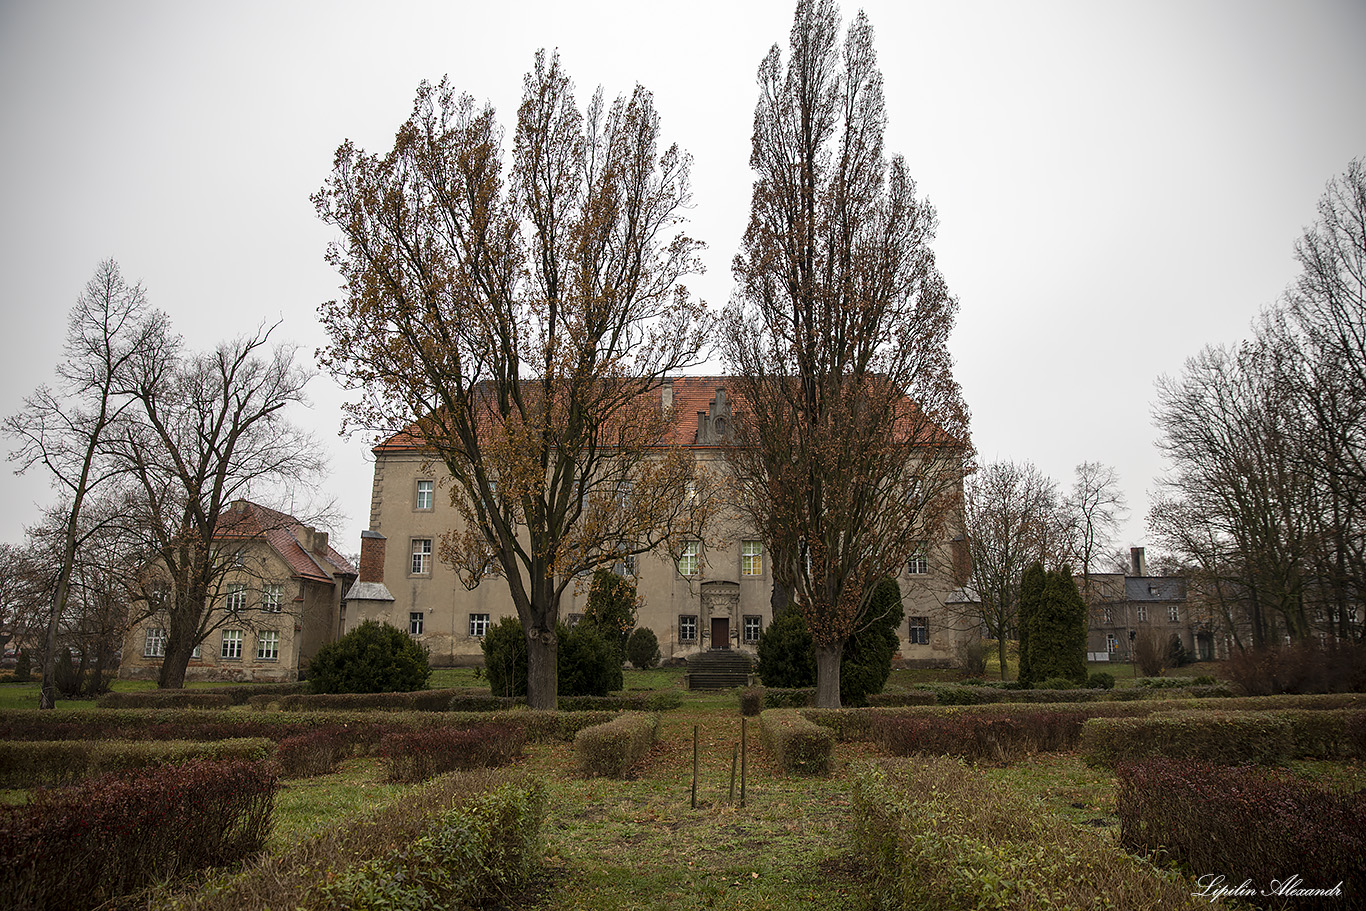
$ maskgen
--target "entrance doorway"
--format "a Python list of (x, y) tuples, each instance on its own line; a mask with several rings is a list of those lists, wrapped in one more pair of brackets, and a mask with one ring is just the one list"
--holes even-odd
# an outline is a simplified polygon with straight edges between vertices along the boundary
[(714, 649), (729, 649), (729, 617), (712, 617), (710, 629), (711, 647)]

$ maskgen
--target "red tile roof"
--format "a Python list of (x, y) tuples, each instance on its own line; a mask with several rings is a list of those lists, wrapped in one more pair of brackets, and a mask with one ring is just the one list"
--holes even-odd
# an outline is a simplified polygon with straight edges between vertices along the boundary
[(328, 543), (318, 547), (322, 533), (305, 525), (294, 517), (245, 500), (236, 500), (219, 520), (218, 540), (265, 540), (290, 567), (295, 576), (313, 581), (332, 582), (334, 574), (357, 575), (357, 570)]
[[(718, 389), (728, 389), (728, 378), (720, 375), (706, 376), (684, 376), (670, 377), (663, 382), (672, 386), (673, 430), (671, 442), (675, 445), (699, 448), (711, 448), (706, 444), (698, 444), (698, 413), (710, 414), (715, 402)], [(391, 452), (422, 450), (422, 441), (414, 426), (410, 426), (382, 440), (371, 450), (377, 454)], [(950, 442), (950, 437), (936, 426), (929, 431), (940, 442)], [(645, 394), (663, 403), (663, 383)], [(921, 427), (912, 432), (925, 435), (927, 428)], [(735, 401), (735, 393), (727, 391), (728, 400)], [(911, 418), (908, 423), (922, 423)]]

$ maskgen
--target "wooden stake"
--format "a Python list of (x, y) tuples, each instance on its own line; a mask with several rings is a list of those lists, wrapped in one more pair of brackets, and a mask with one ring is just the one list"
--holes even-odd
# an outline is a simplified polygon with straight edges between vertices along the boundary
[(741, 740), (741, 762), (740, 785), (740, 798), (739, 805), (741, 808), (745, 807), (746, 801), (746, 778), (747, 756), (747, 718), (742, 715)]
[(736, 775), (737, 763), (739, 749), (738, 745), (733, 745), (732, 762), (730, 776), (730, 783), (728, 803), (734, 804), (735, 796)]
[(698, 762), (698, 726), (694, 725), (693, 752), (693, 771), (691, 795), (691, 807), (696, 810), (697, 804)]

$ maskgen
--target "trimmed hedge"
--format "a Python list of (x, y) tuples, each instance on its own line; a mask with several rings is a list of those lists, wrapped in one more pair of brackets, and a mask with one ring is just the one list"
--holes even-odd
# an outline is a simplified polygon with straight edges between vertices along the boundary
[(1033, 799), (989, 781), (984, 774), (953, 759), (938, 758), (908, 764), (866, 765), (856, 770), (852, 786), (853, 843), (869, 870), (874, 902), (882, 908), (990, 908), (994, 909), (1085, 908), (1099, 907), (1140, 910), (1208, 908), (1191, 897), (1191, 885), (1117, 849), (1107, 838), (1080, 828), (1052, 814)]
[(1348, 908), (1366, 905), (1366, 793), (1342, 795), (1326, 792), (1281, 770), (1264, 770), (1167, 759), (1121, 764), (1116, 775), (1121, 844), (1132, 852), (1157, 853), (1160, 859), (1177, 862), (1197, 877), (1217, 872), (1231, 889), (1249, 880), (1256, 891), (1274, 889), (1272, 882), (1298, 876), (1305, 888), (1332, 889), (1341, 883), (1341, 894), (1331, 897), (1296, 899), (1294, 907)]
[(1143, 718), (1092, 719), (1084, 724), (1080, 745), (1085, 760), (1092, 765), (1113, 767), (1122, 761), (1161, 758), (1196, 760), (1222, 764), (1280, 765), (1295, 759), (1357, 759), (1366, 757), (1366, 711), (1355, 709), (1332, 710), (1285, 710), (1252, 712), (1170, 711)]
[(586, 775), (621, 778), (648, 753), (658, 736), (658, 715), (627, 711), (612, 721), (580, 730), (574, 738), (574, 747), (580, 768)]
[(226, 709), (236, 704), (230, 695), (199, 690), (154, 690), (150, 691), (120, 693), (111, 691), (99, 696), (95, 707), (103, 709), (127, 709), (134, 708), (157, 709), (177, 708), (194, 709)]
[[(305, 693), (286, 696), (270, 700), (284, 711), (366, 711), (373, 710), (443, 712), (450, 711), (453, 699), (469, 699), (473, 694), (466, 688), (367, 693)], [(505, 703), (502, 707), (506, 707), (511, 703)]]
[(262, 850), (269, 831), (278, 779), (273, 763), (235, 762), (198, 762), (153, 768), (129, 777), (106, 776), (69, 788), (34, 791), (30, 805), (0, 807), (0, 894), (13, 909), (92, 909), (161, 879), (185, 876), (195, 870), (238, 862)]
[(519, 709), (497, 712), (400, 712), (378, 713), (365, 711), (228, 713), (202, 710), (117, 710), (73, 709), (57, 713), (32, 709), (0, 711), (0, 740), (160, 740), (175, 739), (216, 740), (237, 737), (265, 737), (276, 741), (321, 729), (344, 729), (355, 747), (371, 750), (386, 733), (430, 727), (467, 728), (491, 723), (515, 725), (523, 730), (529, 742), (571, 741), (579, 729), (611, 720), (617, 713), (604, 711), (552, 712)]
[(938, 705), (938, 698), (935, 693), (922, 691), (903, 691), (901, 692), (887, 692), (871, 694), (867, 697), (868, 705), (872, 707), (897, 707)]
[(831, 768), (835, 739), (830, 730), (810, 721), (797, 709), (769, 709), (760, 714), (761, 737), (764, 749), (782, 771), (816, 776), (827, 774)]
[[(476, 907), (506, 902), (505, 894), (516, 891), (539, 856), (539, 829), (544, 807), (543, 785), (525, 775), (503, 771), (482, 770), (444, 775), (409, 789), (374, 810), (331, 827), (278, 854), (263, 854), (253, 859), (241, 873), (175, 893), (175, 884), (161, 885), (144, 905), (181, 911), (273, 911), (286, 896), (291, 911), (333, 911), (348, 907), (373, 907), (416, 908), (431, 907), (433, 889), (406, 887), (407, 883), (434, 880), (466, 883), (464, 897), (451, 897), (449, 906)], [(457, 841), (447, 864), (426, 848), (433, 833), (452, 830), (451, 818), (472, 812), (483, 820), (474, 827), (475, 842)], [(516, 811), (502, 814), (487, 812), (490, 805)], [(410, 852), (408, 846), (424, 840), (423, 849)], [(345, 886), (328, 889), (329, 882)]]
[(328, 728), (308, 732), (279, 740), (276, 750), (276, 762), (280, 766), (282, 777), (291, 778), (313, 777), (333, 773), (341, 761), (351, 754), (355, 740), (346, 729)]
[(748, 716), (756, 716), (766, 709), (801, 708), (814, 705), (816, 697), (815, 687), (785, 688), (760, 686), (747, 688), (741, 691), (740, 698), (741, 714)]
[(621, 693), (598, 696), (585, 695), (577, 696), (561, 696), (558, 700), (558, 707), (560, 711), (576, 712), (581, 711), (619, 711), (655, 712), (675, 709), (682, 705), (681, 694), (673, 690), (655, 692)]
[(542, 851), (540, 830), (545, 814), (544, 788), (535, 782), (520, 786), (502, 786), (440, 816), (432, 827), (411, 843), (351, 869), (318, 889), (329, 906), (340, 909), (389, 908), (440, 911), (453, 908), (480, 909), (507, 898), (524, 887), (540, 864)]
[(511, 725), (485, 725), (467, 729), (431, 728), (416, 731), (386, 734), (380, 744), (379, 754), (385, 761), (390, 781), (419, 782), (447, 772), (506, 765), (521, 755), (525, 740), (524, 732)]
[(178, 740), (150, 741), (0, 741), (0, 788), (20, 789), (68, 785), (95, 776), (202, 760), (262, 761), (271, 758), (276, 745), (267, 738), (235, 738), (208, 742)]
[(274, 684), (244, 684), (228, 686), (187, 689), (152, 690), (133, 692), (108, 692), (99, 697), (96, 704), (99, 708), (121, 709), (126, 708), (214, 708), (223, 707), (220, 700), (200, 700), (205, 696), (227, 696), (229, 705), (246, 705), (254, 696), (276, 698), (304, 692), (306, 684), (300, 683), (279, 683)]

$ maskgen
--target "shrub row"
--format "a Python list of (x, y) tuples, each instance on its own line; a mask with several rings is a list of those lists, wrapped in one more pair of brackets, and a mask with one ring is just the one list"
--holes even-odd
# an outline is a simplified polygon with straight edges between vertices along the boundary
[(353, 739), (345, 729), (329, 728), (311, 731), (282, 739), (277, 743), (275, 759), (284, 778), (300, 778), (331, 774), (342, 760), (351, 755), (354, 745)]
[(1332, 710), (1290, 710), (1251, 712), (1166, 712), (1142, 718), (1109, 718), (1088, 720), (1083, 727), (1080, 746), (1084, 759), (1090, 764), (1111, 767), (1122, 761), (1161, 758), (1197, 760), (1222, 764), (1278, 765), (1294, 759), (1357, 759), (1366, 757), (1366, 711), (1355, 709)]
[[(305, 683), (284, 683), (280, 684), (245, 684), (228, 686), (187, 689), (152, 690), (133, 692), (108, 692), (99, 697), (96, 707), (113, 709), (132, 708), (218, 708), (226, 705), (218, 697), (227, 697), (227, 705), (245, 705), (253, 697), (269, 697), (276, 698), (304, 692)], [(216, 697), (207, 700), (202, 697)]]
[(0, 893), (14, 909), (91, 909), (138, 890), (154, 880), (185, 875), (195, 870), (237, 862), (261, 850), (269, 831), (278, 777), (271, 763), (205, 761), (149, 769), (130, 777), (107, 776), (68, 788), (34, 791), (30, 805), (0, 807)]
[(659, 716), (637, 712), (627, 712), (609, 722), (579, 730), (574, 739), (574, 748), (581, 770), (589, 775), (617, 778), (621, 778), (646, 755), (657, 738)]
[[(809, 720), (831, 729), (840, 741), (873, 741), (894, 752), (922, 752), (994, 760), (1013, 758), (1033, 749), (1077, 749), (1083, 725), (1090, 718), (1141, 717), (1190, 709), (1213, 710), (1235, 709), (1256, 712), (1294, 710), (1312, 715), (1343, 706), (1366, 710), (1359, 696), (1327, 695), (1218, 699), (1151, 699), (1127, 702), (1060, 703), (1043, 706), (1015, 703), (968, 706), (850, 709), (804, 709), (801, 714)], [(1301, 722), (1309, 737), (1310, 718)]]
[(612, 719), (614, 711), (544, 712), (521, 709), (498, 712), (300, 712), (272, 712), (230, 713), (202, 710), (114, 710), (78, 709), (56, 713), (25, 709), (0, 711), (0, 740), (165, 740), (172, 739), (215, 740), (238, 737), (265, 737), (276, 741), (321, 729), (337, 728), (346, 731), (353, 745), (371, 750), (386, 733), (430, 727), (463, 728), (493, 723), (520, 726), (529, 741), (571, 741), (579, 729)]
[(187, 741), (0, 741), (0, 788), (22, 789), (68, 785), (100, 775), (137, 770), (160, 765), (176, 765), (198, 760), (228, 760), (259, 761), (269, 759), (274, 751), (274, 742), (264, 738), (236, 738), (209, 742)]
[(337, 908), (338, 896), (325, 893), (321, 884), (351, 875), (356, 868), (389, 855), (397, 845), (407, 845), (429, 833), (448, 812), (464, 808), (505, 786), (529, 792), (540, 787), (526, 776), (504, 770), (481, 770), (444, 775), (409, 789), (368, 812), (322, 831), (281, 852), (258, 855), (238, 874), (223, 877), (187, 890), (173, 883), (163, 884), (147, 897), (146, 906), (187, 911), (267, 911), (280, 908), (284, 896), (291, 911), (320, 911)]
[[(938, 705), (975, 705), (995, 703), (1027, 703), (1094, 702), (1129, 701), (1149, 699), (1196, 698), (1212, 699), (1233, 697), (1236, 693), (1230, 688), (1221, 684), (1194, 685), (1183, 682), (1172, 687), (1148, 686), (1118, 689), (1100, 687), (1087, 689), (1005, 688), (982, 685), (936, 684), (914, 684), (914, 691), (933, 693)], [(880, 705), (911, 704), (891, 702), (870, 697), (869, 704)], [(884, 699), (893, 699), (898, 694), (884, 694)], [(1184, 681), (1188, 678), (1154, 678), (1162, 680), (1172, 679)]]
[(524, 733), (516, 726), (491, 724), (472, 728), (429, 728), (415, 731), (386, 734), (380, 744), (379, 754), (385, 760), (390, 781), (420, 782), (446, 772), (503, 766), (520, 757), (526, 739)]
[[(1325, 792), (1281, 770), (1258, 770), (1179, 760), (1155, 759), (1121, 765), (1117, 772), (1117, 802), (1121, 844), (1131, 852), (1155, 852), (1162, 859), (1180, 863), (1194, 876), (1222, 875), (1228, 889), (1249, 881), (1256, 892), (1271, 891), (1294, 875), (1308, 889), (1332, 889), (1341, 884), (1340, 895), (1296, 898), (1293, 907), (1362, 908), (1366, 893), (1366, 793), (1339, 795)], [(1267, 896), (1256, 896), (1261, 903), (1270, 903)]]
[[(251, 700), (252, 707), (263, 708), (275, 706), (284, 711), (369, 711), (376, 710), (399, 711), (444, 712), (451, 710), (452, 700), (479, 699), (479, 707), (474, 710), (484, 710), (480, 693), (471, 693), (466, 687), (402, 692), (354, 693), (302, 693), (280, 697), (261, 696)], [(512, 700), (505, 700), (498, 708), (511, 708)]]
[[(281, 697), (264, 695), (251, 699), (254, 708), (290, 711), (373, 711), (484, 712), (503, 711), (526, 705), (525, 698), (492, 696), (485, 692), (466, 688), (392, 693), (348, 694), (300, 694)], [(558, 700), (559, 711), (660, 711), (677, 708), (682, 702), (680, 693), (670, 691), (654, 693), (615, 694), (603, 696), (561, 696)]]
[(760, 714), (761, 736), (764, 749), (782, 771), (822, 776), (830, 771), (835, 739), (830, 730), (807, 719), (800, 710), (793, 709), (769, 709)]
[(748, 687), (740, 692), (740, 706), (742, 715), (751, 717), (756, 716), (766, 709), (799, 708), (811, 706), (815, 703), (816, 691), (814, 687), (789, 688), (769, 687)]
[(938, 698), (935, 693), (922, 690), (913, 690), (909, 691), (888, 692), (869, 694), (867, 700), (868, 705), (874, 707), (900, 707), (933, 705), (938, 704)]
[(338, 909), (392, 908), (434, 911), (456, 908), (478, 909), (505, 902), (528, 882), (533, 871), (539, 867), (542, 852), (540, 829), (545, 813), (544, 789), (535, 782), (517, 786), (504, 785), (462, 806), (443, 813), (432, 827), (413, 842), (349, 870), (319, 889), (323, 907)]
[(1057, 817), (1028, 797), (990, 782), (984, 774), (953, 759), (939, 758), (911, 764), (867, 765), (855, 771), (852, 787), (853, 841), (869, 868), (875, 897), (883, 908), (967, 908), (1018, 909), (1099, 907), (1134, 909), (1189, 909), (1209, 906), (1193, 901), (1189, 884), (1115, 848), (1109, 841)]
[(558, 704), (560, 711), (621, 711), (656, 712), (676, 709), (682, 705), (682, 695), (676, 691), (668, 691), (612, 694), (605, 696), (594, 696), (588, 695), (559, 697)]

